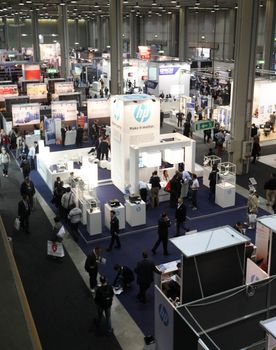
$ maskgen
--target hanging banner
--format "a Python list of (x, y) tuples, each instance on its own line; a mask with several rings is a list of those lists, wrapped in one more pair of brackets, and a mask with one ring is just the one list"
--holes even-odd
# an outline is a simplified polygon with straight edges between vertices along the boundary
[(88, 117), (83, 115), (79, 116), (77, 118), (77, 125), (83, 128), (83, 129), (87, 129), (88, 127)]
[(77, 101), (53, 101), (51, 105), (52, 117), (53, 118), (58, 118), (62, 120), (63, 121), (76, 121), (77, 117)]
[(4, 101), (5, 99), (5, 98), (13, 96), (18, 96), (18, 89), (17, 85), (16, 85), (10, 84), (12, 85), (4, 85), (0, 86), (0, 101)]
[(45, 139), (45, 143), (46, 145), (55, 144), (56, 142), (55, 125), (55, 120), (51, 118), (44, 117), (44, 121)]
[(61, 119), (55, 118), (54, 120), (55, 130), (55, 134), (56, 144), (61, 144), (61, 138), (62, 140), (61, 133)]
[(37, 103), (30, 104), (32, 103), (28, 104), (22, 104), (12, 105), (12, 116), (13, 126), (39, 124), (40, 122), (40, 105)]
[(148, 46), (138, 46), (139, 54), (139, 58), (142, 60), (150, 60), (151, 58), (151, 48)]

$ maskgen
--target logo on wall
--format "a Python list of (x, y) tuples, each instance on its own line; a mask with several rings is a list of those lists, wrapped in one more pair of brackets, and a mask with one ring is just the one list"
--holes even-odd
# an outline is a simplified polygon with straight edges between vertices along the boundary
[(140, 104), (136, 106), (134, 110), (134, 116), (135, 120), (139, 123), (144, 123), (148, 121), (151, 115), (151, 113), (150, 106), (146, 104)]
[(117, 104), (114, 105), (113, 115), (113, 119), (116, 121), (118, 121), (120, 118), (120, 106)]
[(159, 315), (162, 322), (165, 326), (168, 326), (169, 324), (169, 316), (167, 311), (164, 305), (163, 304), (159, 304)]

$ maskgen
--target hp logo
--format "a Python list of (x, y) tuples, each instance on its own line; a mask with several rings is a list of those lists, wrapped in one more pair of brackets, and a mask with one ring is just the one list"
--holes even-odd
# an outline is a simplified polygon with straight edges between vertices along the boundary
[(159, 315), (161, 320), (165, 326), (168, 326), (169, 322), (169, 316), (167, 311), (164, 305), (163, 304), (159, 304)]
[(134, 110), (134, 116), (135, 120), (139, 123), (144, 123), (150, 119), (151, 113), (150, 106), (149, 106), (145, 104), (140, 104), (136, 106)]

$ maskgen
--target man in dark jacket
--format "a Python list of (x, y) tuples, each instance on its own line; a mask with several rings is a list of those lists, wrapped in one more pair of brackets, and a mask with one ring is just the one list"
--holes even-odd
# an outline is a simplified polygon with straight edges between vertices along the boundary
[(111, 239), (109, 247), (105, 250), (109, 252), (112, 250), (112, 249), (115, 242), (116, 240), (116, 244), (115, 248), (121, 248), (121, 244), (119, 238), (119, 221), (114, 210), (111, 210), (110, 213), (111, 220), (110, 223), (110, 227)]
[(20, 192), (22, 197), (23, 196), (27, 196), (28, 200), (29, 200), (30, 208), (33, 208), (33, 198), (35, 194), (35, 188), (33, 183), (29, 177), (26, 177), (24, 181), (21, 185)]
[(168, 217), (166, 212), (163, 212), (160, 219), (158, 221), (158, 239), (152, 249), (152, 253), (155, 255), (156, 254), (156, 250), (162, 241), (163, 247), (163, 254), (165, 255), (169, 255), (167, 248), (168, 242), (168, 228), (170, 225), (170, 220)]
[(25, 178), (29, 176), (31, 170), (29, 161), (24, 154), (22, 157), (21, 165), (20, 163), (20, 168), (21, 168), (23, 173), (23, 177)]
[(143, 255), (143, 260), (137, 263), (137, 265), (134, 271), (137, 275), (137, 285), (138, 283), (140, 289), (137, 298), (140, 302), (145, 303), (146, 303), (146, 292), (148, 288), (149, 288), (154, 279), (154, 275), (152, 274), (155, 272), (159, 274), (161, 274), (161, 272), (157, 269), (155, 265), (152, 261), (148, 259), (148, 255), (146, 251), (144, 251), (142, 255)]
[(100, 254), (101, 250), (100, 247), (95, 247), (92, 251), (87, 257), (85, 263), (85, 268), (86, 272), (88, 272), (90, 279), (90, 288), (93, 294), (95, 292), (95, 288), (97, 285), (98, 264), (98, 260), (99, 262), (101, 259)]
[[(180, 226), (183, 225), (183, 227), (186, 220), (186, 207), (184, 203), (182, 198), (179, 198), (178, 200), (178, 204), (175, 212), (176, 228), (176, 233), (175, 235), (176, 237), (179, 236), (180, 230)], [(184, 229), (185, 231), (185, 228)]]
[(111, 308), (114, 294), (112, 286), (110, 286), (107, 282), (106, 278), (103, 276), (100, 277), (101, 286), (97, 287), (95, 298), (95, 302), (98, 308), (98, 316), (95, 322), (97, 326), (100, 326), (101, 321), (103, 313), (104, 311), (105, 315), (107, 328), (107, 333), (110, 334), (114, 331), (113, 330), (111, 324)]
[(154, 171), (152, 174), (151, 178), (150, 178), (149, 182), (151, 185), (151, 205), (153, 209), (155, 206), (159, 206), (159, 191), (161, 187), (160, 184), (160, 178), (157, 174), (157, 171)]
[(176, 208), (178, 199), (180, 197), (181, 191), (181, 181), (182, 177), (180, 172), (179, 174), (178, 170), (176, 173), (170, 181), (170, 207), (172, 208)]
[(76, 131), (76, 145), (77, 147), (82, 146), (83, 140), (83, 135), (84, 131), (82, 127), (79, 124)]
[(26, 195), (23, 195), (21, 201), (19, 201), (18, 206), (18, 214), (20, 221), (20, 228), (24, 230), (26, 234), (29, 234), (29, 218), (31, 211), (31, 210), (28, 198)]
[(212, 167), (212, 171), (210, 173), (208, 178), (209, 182), (209, 200), (213, 202), (215, 201), (215, 195), (216, 187), (218, 176), (218, 171), (217, 166), (215, 163)]

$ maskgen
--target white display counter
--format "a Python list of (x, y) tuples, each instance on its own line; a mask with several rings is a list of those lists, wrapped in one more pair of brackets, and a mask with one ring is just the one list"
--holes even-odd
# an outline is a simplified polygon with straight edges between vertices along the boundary
[[(59, 176), (64, 183), (68, 180), (71, 171), (73, 171), (76, 177), (87, 178), (92, 182), (93, 182), (93, 186), (97, 186), (98, 178), (98, 167), (96, 163), (89, 164), (85, 161), (90, 148), (86, 148), (76, 149), (66, 151), (54, 152), (45, 152), (50, 149), (47, 147), (41, 147), (42, 143), (40, 141), (39, 146), (39, 153), (37, 156), (37, 170), (41, 176), (48, 186), (51, 191), (53, 191), (54, 183)], [(64, 163), (68, 167), (62, 171), (51, 170), (55, 166), (59, 165)], [(81, 162), (85, 165), (80, 169), (73, 169), (72, 165), (75, 162)]]
[(129, 225), (133, 227), (134, 226), (145, 225), (146, 223), (146, 205), (144, 201), (142, 201), (138, 204), (134, 203), (132, 203), (128, 200), (127, 199), (125, 203), (126, 213), (126, 220)]
[(90, 236), (102, 233), (102, 223), (101, 212), (99, 208), (94, 208), (92, 212), (89, 210), (86, 211), (87, 221), (87, 230)]
[(235, 185), (231, 184), (233, 183), (224, 182), (223, 184), (217, 184), (216, 187), (215, 203), (223, 208), (225, 208), (230, 207), (235, 205)]
[(109, 230), (110, 228), (110, 211), (115, 211), (117, 217), (119, 221), (119, 229), (125, 229), (125, 209), (124, 205), (120, 203), (120, 206), (115, 207), (111, 207), (107, 202), (104, 206), (105, 221), (105, 225)]

